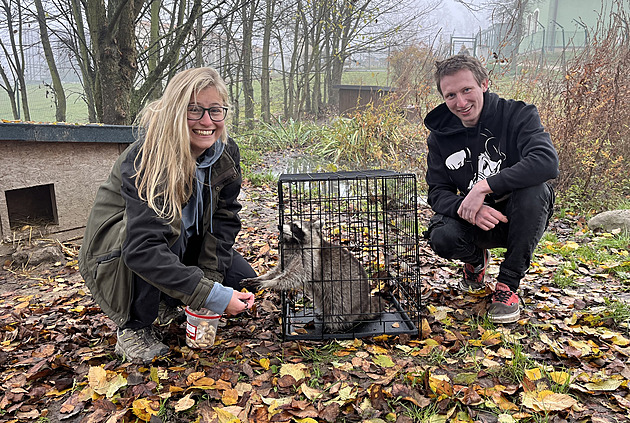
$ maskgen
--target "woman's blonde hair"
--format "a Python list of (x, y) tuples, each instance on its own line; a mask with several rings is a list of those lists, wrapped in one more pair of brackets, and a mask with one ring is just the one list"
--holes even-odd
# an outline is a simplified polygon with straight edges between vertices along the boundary
[[(137, 124), (144, 139), (140, 152), (135, 162), (136, 175), (136, 185), (140, 199), (147, 201), (150, 208), (154, 210), (158, 216), (170, 222), (181, 216), (182, 208), (192, 194), (197, 159), (192, 154), (189, 128), (187, 122), (187, 107), (192, 98), (194, 100), (200, 91), (209, 87), (215, 87), (225, 106), (228, 106), (228, 91), (225, 83), (214, 68), (205, 67), (185, 70), (177, 74), (169, 81), (161, 98), (148, 104), (139, 114)], [(225, 127), (219, 137), (224, 144), (227, 139), (227, 131)]]

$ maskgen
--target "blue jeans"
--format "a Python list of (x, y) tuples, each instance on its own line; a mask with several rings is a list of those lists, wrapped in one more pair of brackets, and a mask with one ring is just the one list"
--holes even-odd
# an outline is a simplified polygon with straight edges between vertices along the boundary
[(493, 229), (486, 231), (460, 218), (454, 218), (440, 214), (434, 215), (424, 236), (435, 253), (446, 259), (457, 259), (476, 266), (483, 262), (483, 249), (502, 247), (507, 249), (496, 280), (504, 283), (514, 291), (518, 289), (521, 280), (529, 268), (534, 251), (548, 225), (553, 212), (555, 197), (553, 189), (548, 183), (533, 186), (513, 191), (509, 198), (492, 206), (508, 217), (508, 223), (499, 222)]

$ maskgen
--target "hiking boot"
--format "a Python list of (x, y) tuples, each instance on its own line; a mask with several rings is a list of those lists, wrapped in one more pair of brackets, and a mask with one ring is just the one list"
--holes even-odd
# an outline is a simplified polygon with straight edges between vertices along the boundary
[(169, 306), (165, 301), (160, 301), (158, 308), (158, 315), (154, 323), (160, 326), (166, 326), (174, 322), (178, 324), (182, 323), (186, 320), (186, 316), (184, 311), (181, 307), (177, 306)]
[(492, 302), (487, 311), (487, 314), (490, 321), (494, 323), (515, 323), (520, 317), (519, 298), (517, 294), (511, 290), (508, 286), (503, 283), (497, 282), (495, 291), (492, 296)]
[(475, 268), (470, 264), (464, 264), (463, 271), (464, 275), (462, 280), (460, 280), (459, 285), (460, 289), (471, 294), (485, 294), (486, 285), (485, 284), (485, 274), (490, 258), (490, 252), (484, 248), (483, 253), (483, 262)]
[(115, 348), (115, 353), (124, 359), (136, 363), (146, 364), (151, 362), (155, 357), (165, 355), (170, 349), (158, 339), (152, 327), (150, 326), (145, 328), (135, 329), (117, 329), (117, 342)]

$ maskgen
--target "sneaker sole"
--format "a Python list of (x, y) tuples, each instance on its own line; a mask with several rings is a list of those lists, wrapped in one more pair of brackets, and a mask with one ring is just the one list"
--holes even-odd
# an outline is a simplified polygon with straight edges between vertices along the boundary
[(459, 289), (464, 292), (472, 295), (479, 296), (485, 296), (486, 294), (486, 287), (480, 288), (476, 290), (464, 285), (463, 281), (460, 280), (458, 284)]
[(129, 362), (135, 364), (150, 364), (154, 359), (158, 357), (165, 356), (170, 350), (166, 345), (163, 351), (165, 352), (159, 352), (156, 356), (152, 358), (147, 360), (140, 358), (133, 359), (126, 355), (122, 348), (117, 343), (114, 349), (114, 353), (120, 357), (124, 362)]
[(502, 315), (495, 315), (488, 313), (488, 318), (492, 323), (496, 323), (505, 324), (514, 323), (518, 321), (520, 317), (520, 310), (516, 310), (514, 313)]
[(144, 365), (152, 363), (154, 359), (160, 357), (165, 356), (168, 351), (164, 352), (166, 353), (159, 354), (154, 357), (150, 359), (145, 359), (137, 358), (133, 359), (126, 355), (122, 349), (119, 349), (115, 348), (114, 353), (119, 356), (123, 362), (128, 362), (134, 364), (140, 364)]

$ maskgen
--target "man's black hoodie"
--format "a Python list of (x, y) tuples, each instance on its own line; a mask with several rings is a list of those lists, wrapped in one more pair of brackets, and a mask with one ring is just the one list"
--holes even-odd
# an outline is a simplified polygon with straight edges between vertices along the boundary
[(438, 106), (427, 115), (424, 122), (431, 132), (428, 138), (428, 150), (426, 179), (429, 187), (428, 201), (435, 212), (457, 218), (457, 211), (462, 200), (476, 182), (486, 179), (493, 193), (487, 196), (487, 202), (491, 204), (504, 198), (514, 190), (543, 183), (558, 176), (558, 157), (549, 135), (543, 128), (536, 107), (520, 101), (504, 99), (493, 93), (485, 92), (483, 109), (476, 127), (464, 127), (460, 119), (451, 112), (445, 103)]

